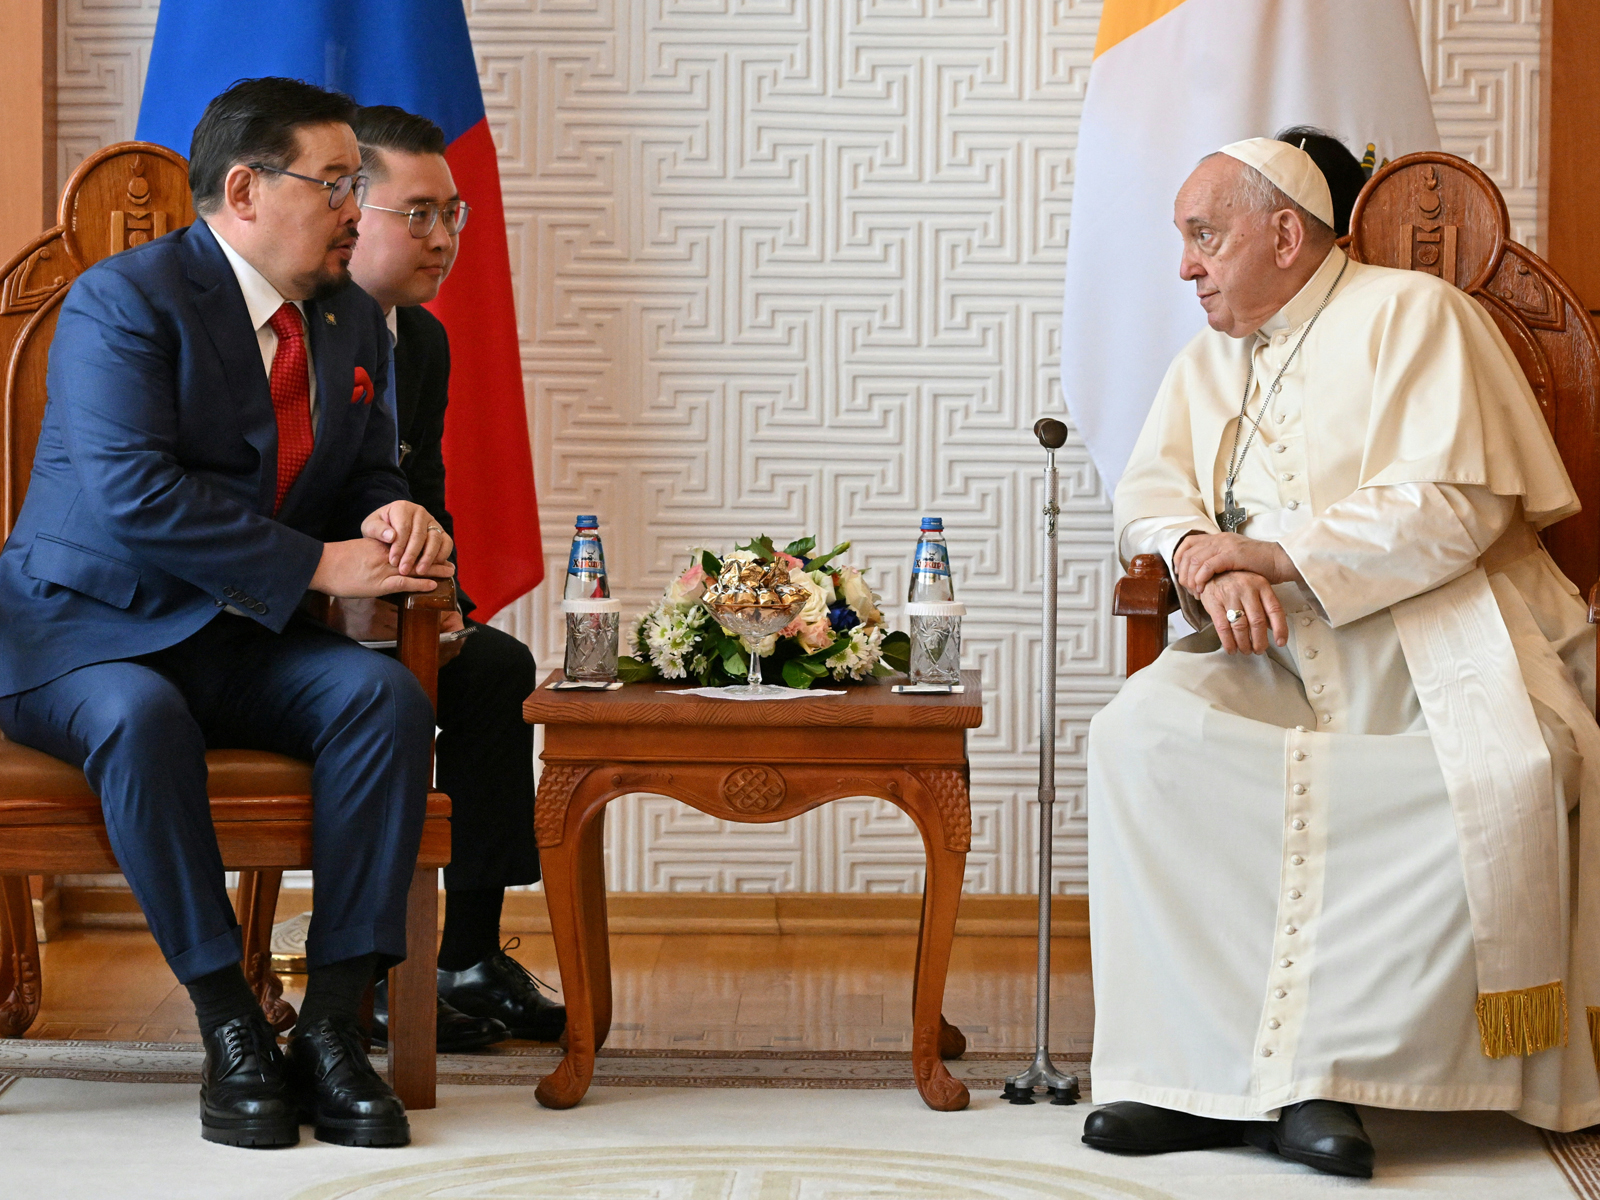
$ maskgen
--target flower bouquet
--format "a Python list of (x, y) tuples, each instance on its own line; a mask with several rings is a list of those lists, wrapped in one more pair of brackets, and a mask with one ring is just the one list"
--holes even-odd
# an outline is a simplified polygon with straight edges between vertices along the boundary
[(787, 686), (802, 689), (825, 677), (835, 681), (857, 680), (909, 669), (909, 637), (904, 632), (889, 632), (874, 595), (857, 568), (834, 563), (851, 545), (844, 541), (825, 554), (810, 557), (816, 538), (798, 538), (779, 551), (764, 534), (720, 559), (708, 550), (693, 547), (690, 566), (670, 584), (659, 603), (639, 617), (629, 634), (635, 654), (618, 658), (619, 675), (625, 682), (695, 678), (702, 686), (727, 686), (743, 682), (751, 665), (742, 639), (719, 624), (706, 604), (707, 588), (735, 585), (742, 573), (753, 588), (768, 588), (787, 575), (786, 595), (797, 587), (805, 592), (804, 606), (786, 626), (755, 645), (764, 666), (778, 671)]

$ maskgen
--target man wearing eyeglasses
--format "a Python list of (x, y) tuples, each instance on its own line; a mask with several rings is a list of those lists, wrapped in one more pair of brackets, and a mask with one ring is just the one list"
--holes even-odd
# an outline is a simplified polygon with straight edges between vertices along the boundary
[[(321, 1141), (368, 1146), (404, 1145), (410, 1137), (403, 1105), (368, 1063), (357, 1018), (358, 1000), (375, 974), (405, 957), (406, 896), (418, 849), (429, 779), (433, 711), (420, 685), (400, 664), (295, 615), (307, 589), (350, 598), (429, 590), (453, 574), (451, 537), (411, 495), (396, 460), (393, 416), (379, 400), (388, 382), (389, 338), (379, 306), (349, 280), (364, 184), (350, 98), (290, 79), (242, 80), (210, 103), (193, 134), (189, 180), (200, 221), (91, 267), (75, 282), (62, 306), (49, 357), (47, 406), (26, 500), (0, 560), (0, 728), (6, 736), (81, 767), (101, 801), (111, 845), (170, 967), (192, 996), (206, 1050), (200, 1094), (203, 1137), (249, 1148), (295, 1144), (304, 1113)], [(277, 751), (313, 763), (315, 910), (308, 945), (309, 980), (299, 1022), (282, 1054), (240, 969), (241, 945), (207, 800), (207, 747)]]
[[(534, 659), (525, 644), (498, 630), (450, 613), (445, 628), (471, 628), (456, 657), (441, 667), (438, 686), (437, 779), (452, 800), (452, 861), (445, 871), (445, 922), (439, 957), (438, 1048), (442, 1051), (475, 1049), (507, 1036), (547, 1041), (558, 1039), (565, 1028), (565, 1009), (541, 992), (533, 975), (500, 947), (499, 926), (505, 888), (539, 880), (539, 863), (533, 824), (532, 728), (521, 717), (521, 703), (535, 686)], [(458, 194), (445, 155), (444, 132), (430, 120), (391, 106), (362, 107), (353, 122), (369, 184), (363, 205), (362, 237), (350, 267), (355, 280), (380, 303), (395, 341), (392, 391), (398, 414), (400, 460), (414, 496), (446, 531), (454, 529), (446, 504), (443, 452), (451, 348), (443, 325), (421, 305), (435, 298), (454, 260), (470, 209)], [(376, 1039), (387, 1037), (387, 994), (380, 983), (375, 1007)], [(462, 594), (462, 610), (470, 615), (473, 603)]]

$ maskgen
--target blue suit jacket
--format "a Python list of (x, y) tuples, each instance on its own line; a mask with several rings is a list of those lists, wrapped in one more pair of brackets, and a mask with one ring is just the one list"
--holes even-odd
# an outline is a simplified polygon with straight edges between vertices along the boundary
[(290, 620), (315, 571), (325, 542), (357, 537), (361, 521), (379, 506), (410, 495), (395, 459), (396, 427), (384, 404), (353, 400), (357, 367), (365, 371), (379, 397), (387, 384), (389, 338), (379, 306), (354, 284), (328, 301), (306, 303), (309, 344), (317, 378), (319, 419), (313, 454), (274, 517), (278, 429), (261, 353), (235, 276), (210, 228), (200, 222), (95, 265), (71, 285), (49, 353), (48, 399), (27, 497), (0, 559), (0, 697), (34, 688), (81, 666), (151, 653), (186, 639), (229, 605), (277, 632)]

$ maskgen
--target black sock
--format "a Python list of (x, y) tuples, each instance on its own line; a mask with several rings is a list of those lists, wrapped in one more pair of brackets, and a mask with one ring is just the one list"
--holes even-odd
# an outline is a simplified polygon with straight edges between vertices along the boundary
[(252, 1015), (261, 1016), (259, 1003), (243, 974), (241, 964), (234, 963), (204, 975), (185, 984), (196, 1012), (202, 1035), (208, 1035), (221, 1026), (237, 1018)]
[(445, 920), (438, 960), (438, 969), (450, 971), (465, 970), (491, 957), (499, 950), (499, 930), (505, 888), (447, 890)]
[(378, 954), (371, 953), (309, 969), (306, 992), (296, 1029), (297, 1033), (326, 1017), (356, 1017), (366, 987), (373, 982), (378, 967)]

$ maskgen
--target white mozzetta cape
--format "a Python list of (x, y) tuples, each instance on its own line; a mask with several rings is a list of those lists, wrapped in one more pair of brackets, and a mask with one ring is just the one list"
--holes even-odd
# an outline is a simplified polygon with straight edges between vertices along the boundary
[[(1600, 922), (1600, 821), (1572, 845), (1579, 794), (1600, 797), (1600, 737), (1573, 668), (1575, 595), (1531, 533), (1578, 510), (1577, 499), (1523, 373), (1490, 318), (1469, 296), (1431, 276), (1356, 264), (1334, 249), (1302, 292), (1256, 336), (1238, 340), (1207, 330), (1170, 367), (1116, 496), (1116, 523), (1124, 553), (1171, 548), (1187, 529), (1215, 530), (1244, 380), (1256, 356), (1250, 415), (1342, 267), (1332, 299), (1284, 377), (1285, 400), (1274, 399), (1235, 488), (1252, 517), (1243, 533), (1281, 542), (1306, 579), (1304, 621), (1397, 645), (1429, 736), (1452, 810), (1465, 880), (1478, 982), (1476, 1016), (1485, 1055), (1528, 1055), (1565, 1044), (1569, 973), (1594, 1026), (1600, 1010), (1600, 979), (1594, 977)], [(1555, 736), (1582, 761), (1569, 788), (1559, 788), (1548, 740)], [(1366, 728), (1361, 733), (1406, 733), (1403, 718), (1394, 729)], [(1192, 622), (1204, 613), (1186, 596)]]

